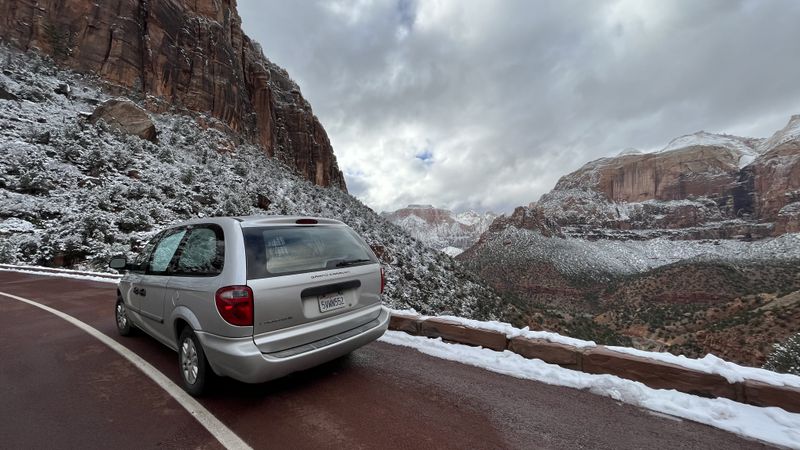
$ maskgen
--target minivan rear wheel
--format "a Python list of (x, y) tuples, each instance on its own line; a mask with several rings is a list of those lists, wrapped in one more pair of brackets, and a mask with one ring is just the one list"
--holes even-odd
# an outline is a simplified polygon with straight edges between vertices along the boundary
[(118, 331), (120, 335), (125, 336), (130, 336), (133, 332), (133, 325), (130, 320), (127, 314), (127, 309), (125, 304), (122, 298), (118, 297), (115, 307), (115, 318)]
[(210, 383), (213, 373), (208, 365), (203, 349), (193, 330), (187, 326), (181, 333), (179, 340), (178, 356), (180, 372), (184, 390), (194, 396), (202, 395)]

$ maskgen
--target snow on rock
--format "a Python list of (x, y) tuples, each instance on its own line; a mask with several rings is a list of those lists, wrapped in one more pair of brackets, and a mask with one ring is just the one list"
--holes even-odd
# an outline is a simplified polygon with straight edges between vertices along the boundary
[(631, 147), (627, 148), (626, 148), (619, 152), (617, 156), (621, 156), (634, 155), (641, 154), (642, 152), (641, 150)]
[(662, 413), (702, 423), (740, 435), (800, 450), (800, 414), (790, 413), (775, 407), (764, 408), (739, 403), (723, 398), (710, 399), (686, 394), (673, 390), (659, 390), (650, 388), (641, 383), (609, 375), (596, 375), (570, 370), (535, 359), (531, 360), (509, 351), (500, 352), (457, 344), (444, 343), (440, 338), (434, 339), (409, 335), (402, 332), (389, 331), (379, 340), (390, 344), (413, 348), (427, 355), (458, 362), (518, 378), (578, 389), (586, 389), (595, 394), (611, 398), (618, 401)]
[(758, 146), (759, 153), (765, 153), (773, 149), (786, 142), (793, 140), (800, 139), (800, 115), (793, 115), (787, 125), (782, 129), (776, 132), (770, 138), (763, 140)]
[(464, 250), (460, 248), (449, 246), (442, 248), (441, 251), (449, 256), (454, 257), (458, 256), (459, 255), (464, 252)]
[(754, 148), (749, 145), (746, 138), (730, 135), (709, 133), (704, 131), (700, 131), (693, 134), (681, 136), (670, 141), (659, 153), (662, 153), (694, 146), (703, 146), (722, 147), (737, 151), (744, 154), (757, 153)]

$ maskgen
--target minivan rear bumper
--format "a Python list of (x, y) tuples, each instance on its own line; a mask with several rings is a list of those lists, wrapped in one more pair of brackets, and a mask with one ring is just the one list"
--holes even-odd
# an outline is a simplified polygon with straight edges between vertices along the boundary
[(366, 326), (362, 326), (319, 341), (310, 343), (297, 348), (271, 354), (264, 354), (256, 346), (252, 337), (240, 338), (229, 338), (203, 332), (195, 332), (202, 345), (209, 363), (216, 374), (233, 378), (246, 383), (259, 383), (282, 377), (293, 372), (307, 369), (345, 355), (377, 339), (384, 334), (388, 327), (390, 315), (387, 308), (381, 307), (380, 315)]

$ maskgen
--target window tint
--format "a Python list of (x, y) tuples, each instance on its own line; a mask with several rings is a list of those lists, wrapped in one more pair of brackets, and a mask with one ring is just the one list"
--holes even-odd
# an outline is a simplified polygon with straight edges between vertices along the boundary
[(147, 272), (152, 273), (162, 273), (166, 271), (186, 231), (184, 228), (180, 230), (172, 231), (167, 233), (164, 238), (160, 240), (153, 252)]
[(264, 227), (243, 229), (247, 254), (248, 270), (248, 278), (252, 279), (284, 274), (297, 273), (337, 268), (345, 265), (368, 264), (377, 262), (373, 254), (353, 230), (345, 227)]
[(216, 275), (221, 272), (224, 262), (224, 240), (221, 228), (214, 226), (205, 226), (190, 230), (187, 238), (181, 250), (181, 254), (178, 260), (176, 269), (177, 275), (184, 275), (205, 276)]

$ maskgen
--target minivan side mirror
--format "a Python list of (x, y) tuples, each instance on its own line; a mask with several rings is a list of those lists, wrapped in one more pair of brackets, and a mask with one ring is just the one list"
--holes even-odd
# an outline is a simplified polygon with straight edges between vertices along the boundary
[(111, 259), (109, 263), (109, 267), (118, 270), (124, 270), (128, 267), (127, 260), (125, 257), (115, 257)]

